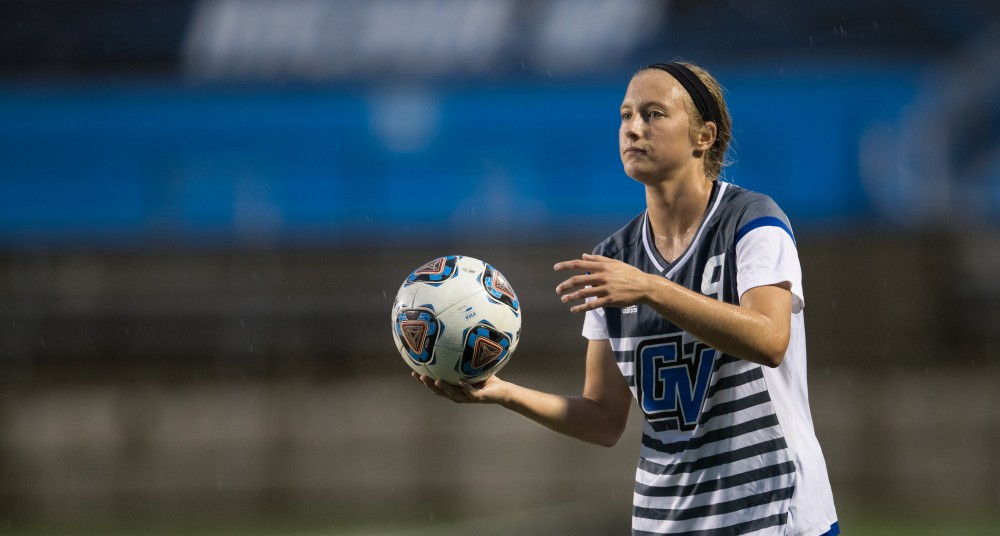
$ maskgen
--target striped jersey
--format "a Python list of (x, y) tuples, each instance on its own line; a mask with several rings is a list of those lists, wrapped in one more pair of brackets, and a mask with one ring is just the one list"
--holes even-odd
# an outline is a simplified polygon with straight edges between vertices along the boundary
[(664, 261), (655, 247), (645, 211), (596, 247), (595, 253), (622, 261), (729, 304), (738, 304), (741, 295), (751, 287), (790, 282), (793, 302), (790, 343), (780, 366), (773, 369), (727, 355), (704, 344), (644, 305), (619, 308), (599, 308), (587, 313), (583, 333), (590, 340), (609, 340), (618, 364), (644, 416), (643, 434), (634, 490), (633, 535), (721, 535), (740, 534), (818, 536), (839, 533), (825, 461), (813, 429), (806, 383), (806, 349), (803, 317), (804, 297), (795, 241), (786, 216), (770, 197), (716, 180), (704, 219), (687, 250), (672, 263)]

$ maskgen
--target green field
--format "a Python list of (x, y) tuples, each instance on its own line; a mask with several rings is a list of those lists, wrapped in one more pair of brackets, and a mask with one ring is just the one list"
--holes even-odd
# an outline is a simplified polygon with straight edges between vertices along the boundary
[[(433, 514), (404, 516), (400, 518), (343, 520), (339, 519), (254, 517), (190, 520), (118, 520), (86, 523), (20, 522), (9, 521), (0, 525), (0, 534), (31, 536), (43, 535), (116, 536), (132, 535), (157, 536), (312, 536), (330, 535), (347, 536), (453, 536), (473, 534), (477, 536), (542, 535), (602, 536), (628, 533), (628, 518), (619, 512), (609, 513), (593, 503), (578, 503), (567, 505), (511, 512), (468, 519), (445, 519)], [(891, 513), (870, 511), (860, 508), (840, 508), (843, 535), (880, 536), (995, 536), (1000, 534), (1000, 506), (994, 511), (983, 509), (967, 513), (946, 513), (935, 515), (903, 511)]]

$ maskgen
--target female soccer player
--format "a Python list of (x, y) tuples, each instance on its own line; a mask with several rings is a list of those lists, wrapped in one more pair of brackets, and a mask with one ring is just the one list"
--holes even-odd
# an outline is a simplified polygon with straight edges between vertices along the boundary
[(634, 535), (687, 534), (710, 535), (745, 534), (835, 536), (839, 529), (825, 463), (813, 426), (807, 398), (803, 291), (795, 241), (787, 218), (772, 199), (718, 179), (731, 135), (731, 121), (719, 83), (706, 71), (689, 63), (652, 64), (633, 75), (621, 104), (620, 153), (626, 175), (645, 185), (646, 210), (597, 246), (593, 254), (555, 264), (555, 270), (575, 273), (555, 289), (572, 312), (585, 312), (583, 334), (589, 340), (584, 387), (581, 396), (562, 396), (531, 390), (494, 377), (480, 384), (455, 386), (414, 374), (416, 378), (440, 395), (459, 403), (498, 403), (558, 432), (601, 445), (614, 445), (622, 434), (633, 397), (645, 417), (635, 484), (632, 530)]

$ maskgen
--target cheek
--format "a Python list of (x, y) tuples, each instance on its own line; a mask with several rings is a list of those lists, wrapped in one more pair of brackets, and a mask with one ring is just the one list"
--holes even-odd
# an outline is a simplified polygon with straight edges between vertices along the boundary
[(699, 144), (699, 138), (703, 135), (703, 131), (693, 127), (688, 129), (688, 139), (689, 143), (693, 146)]

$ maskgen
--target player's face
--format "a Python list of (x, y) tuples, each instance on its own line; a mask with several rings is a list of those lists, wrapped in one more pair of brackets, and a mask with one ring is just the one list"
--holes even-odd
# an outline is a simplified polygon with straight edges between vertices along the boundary
[(690, 98), (679, 82), (666, 72), (654, 69), (638, 73), (630, 82), (621, 106), (621, 122), (619, 134), (620, 152), (625, 172), (630, 177), (646, 184), (657, 183), (674, 175), (680, 170), (700, 166), (694, 155), (686, 101)]

